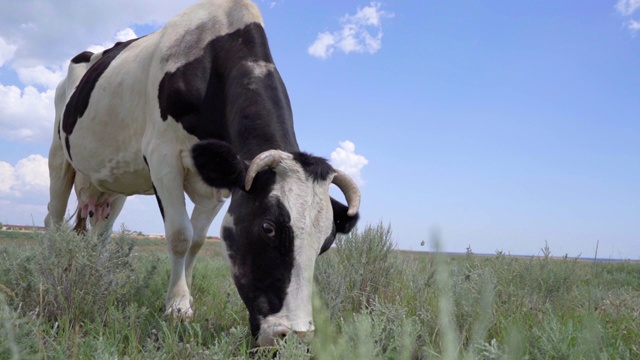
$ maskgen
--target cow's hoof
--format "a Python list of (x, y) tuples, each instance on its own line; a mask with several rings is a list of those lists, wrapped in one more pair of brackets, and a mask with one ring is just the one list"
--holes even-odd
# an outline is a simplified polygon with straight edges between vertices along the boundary
[(187, 322), (192, 320), (194, 313), (192, 303), (192, 299), (189, 295), (188, 301), (180, 301), (180, 300), (172, 302), (171, 305), (168, 305), (165, 314), (168, 318), (178, 321), (183, 322)]
[(192, 320), (193, 318), (193, 310), (192, 308), (182, 309), (176, 307), (174, 308), (168, 309), (165, 313), (166, 317), (175, 321), (184, 322), (188, 322)]

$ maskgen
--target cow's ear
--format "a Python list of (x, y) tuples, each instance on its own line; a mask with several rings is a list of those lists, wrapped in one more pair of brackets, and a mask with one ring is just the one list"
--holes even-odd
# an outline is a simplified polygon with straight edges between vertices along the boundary
[(322, 246), (321, 247), (319, 255), (320, 255), (329, 250), (335, 241), (336, 235), (335, 225), (331, 233), (325, 240)]
[(243, 186), (246, 172), (246, 165), (237, 155), (227, 143), (217, 140), (207, 140), (196, 143), (193, 147), (191, 153), (194, 164), (197, 170), (204, 182), (213, 187), (230, 189)]
[(345, 234), (350, 232), (356, 224), (359, 218), (359, 214), (357, 213), (353, 216), (347, 215), (348, 207), (331, 197), (331, 203), (333, 211), (333, 216), (336, 232)]

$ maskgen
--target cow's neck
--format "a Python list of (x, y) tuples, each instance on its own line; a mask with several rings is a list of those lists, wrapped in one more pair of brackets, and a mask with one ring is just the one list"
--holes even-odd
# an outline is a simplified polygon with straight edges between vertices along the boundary
[[(227, 84), (227, 107), (226, 111), (229, 133), (229, 141), (242, 159), (249, 161), (261, 152), (272, 149), (277, 149), (289, 152), (299, 151), (294, 131), (292, 112), (286, 89), (279, 74), (273, 65), (267, 62), (259, 61), (252, 61), (237, 67)], [(265, 74), (259, 67), (267, 67)]]

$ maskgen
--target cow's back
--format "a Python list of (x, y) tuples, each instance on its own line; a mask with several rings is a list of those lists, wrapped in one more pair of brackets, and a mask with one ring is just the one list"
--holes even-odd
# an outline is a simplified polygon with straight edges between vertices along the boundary
[(205, 50), (208, 43), (216, 38), (242, 28), (250, 23), (257, 23), (262, 25), (263, 21), (258, 9), (254, 3), (244, 0), (206, 0), (195, 4), (171, 19), (163, 28), (158, 31), (159, 39), (159, 47), (161, 51), (160, 65), (167, 72), (171, 72), (201, 56)]

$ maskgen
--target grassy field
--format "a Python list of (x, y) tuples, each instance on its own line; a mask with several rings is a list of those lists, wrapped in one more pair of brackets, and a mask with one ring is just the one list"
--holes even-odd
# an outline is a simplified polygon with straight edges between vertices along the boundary
[(0, 359), (121, 359), (273, 359), (562, 359), (640, 359), (640, 263), (604, 263), (551, 258), (547, 248), (542, 257), (518, 258), (498, 254), (494, 256), (423, 254), (395, 251), (390, 227), (378, 225), (366, 227), (337, 241), (337, 247), (320, 257), (316, 270), (316, 297), (314, 301), (316, 335), (309, 347), (290, 336), (278, 348), (254, 349), (248, 330), (247, 314), (231, 280), (228, 267), (219, 250), (220, 243), (208, 242), (196, 267), (194, 282), (195, 319), (189, 323), (175, 323), (163, 317), (163, 302), (169, 275), (169, 266), (163, 243), (153, 239), (134, 239), (125, 232), (119, 235), (104, 249), (96, 239), (77, 236), (67, 231), (48, 235), (53, 241), (49, 243), (42, 234), (32, 234), (0, 232)]

